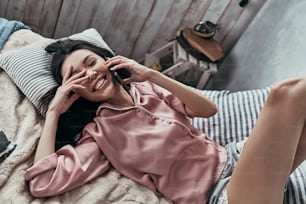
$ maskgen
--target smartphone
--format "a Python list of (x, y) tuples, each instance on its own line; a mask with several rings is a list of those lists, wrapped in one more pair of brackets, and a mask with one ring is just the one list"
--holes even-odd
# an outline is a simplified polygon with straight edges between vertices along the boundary
[(127, 78), (131, 76), (131, 74), (128, 70), (124, 69), (121, 69), (119, 70), (114, 71), (110, 70), (110, 71), (112, 75), (124, 88), (124, 89), (128, 91), (130, 88), (128, 84), (124, 83), (123, 79)]
[(120, 81), (126, 78), (128, 78), (132, 75), (131, 74), (127, 69), (118, 69), (120, 70), (112, 71), (110, 72), (114, 73), (112, 74), (116, 76), (116, 79), (119, 79)]
[(126, 78), (129, 78), (131, 75), (130, 71), (129, 71), (126, 69), (119, 69), (115, 71), (109, 70), (112, 75), (124, 88), (124, 89), (128, 91), (130, 87), (128, 87), (130, 86), (122, 81)]

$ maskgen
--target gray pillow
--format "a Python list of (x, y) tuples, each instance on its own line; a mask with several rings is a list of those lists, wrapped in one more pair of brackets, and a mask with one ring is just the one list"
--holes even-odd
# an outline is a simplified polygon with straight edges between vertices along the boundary
[[(44, 50), (47, 45), (56, 40), (54, 39), (40, 37), (44, 39), (40, 41), (42, 42), (30, 44), (21, 48), (2, 52), (0, 55), (0, 66), (10, 77), (21, 91), (33, 104), (42, 115), (45, 115), (46, 110), (39, 106), (39, 102), (42, 96), (46, 93), (51, 89), (58, 85), (54, 79), (52, 74), (50, 68), (52, 57)], [(88, 41), (89, 42), (112, 51), (97, 31), (97, 30), (91, 28), (79, 33), (61, 39), (71, 39)]]

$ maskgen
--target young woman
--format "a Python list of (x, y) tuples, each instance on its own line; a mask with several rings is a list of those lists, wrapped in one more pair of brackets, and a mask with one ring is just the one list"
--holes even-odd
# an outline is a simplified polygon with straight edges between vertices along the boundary
[[(31, 193), (35, 196), (40, 197), (57, 195), (77, 187), (101, 175), (111, 166), (127, 177), (145, 186), (168, 199), (170, 203), (186, 204), (190, 203), (271, 204), (282, 203), (284, 190), (288, 176), (306, 158), (306, 130), (305, 126), (306, 106), (306, 78), (292, 79), (274, 85), (260, 116), (246, 143), (230, 144), (224, 148), (196, 129), (189, 122), (187, 117), (210, 117), (216, 113), (216, 106), (204, 96), (187, 86), (169, 78), (130, 59), (120, 56), (112, 57), (111, 53), (86, 42), (67, 40), (50, 45), (47, 50), (54, 52), (52, 69), (56, 79), (61, 84), (48, 108), (42, 135), (38, 144), (33, 166), (26, 170), (25, 178), (30, 182)], [(80, 139), (73, 145), (65, 145), (56, 151), (55, 147), (59, 119), (80, 98), (96, 103), (100, 103), (93, 120), (84, 127)], [(127, 90), (113, 78), (110, 70), (114, 71), (125, 68), (132, 74), (123, 82), (130, 85), (131, 89)]]

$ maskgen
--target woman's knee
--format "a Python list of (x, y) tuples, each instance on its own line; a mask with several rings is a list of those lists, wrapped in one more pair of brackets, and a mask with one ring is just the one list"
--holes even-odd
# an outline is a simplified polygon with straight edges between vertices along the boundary
[(275, 104), (276, 103), (289, 103), (291, 106), (295, 104), (297, 105), (301, 105), (305, 104), (304, 106), (306, 107), (306, 78), (295, 78), (293, 79), (285, 80), (277, 83), (273, 85), (269, 96), (267, 102)]

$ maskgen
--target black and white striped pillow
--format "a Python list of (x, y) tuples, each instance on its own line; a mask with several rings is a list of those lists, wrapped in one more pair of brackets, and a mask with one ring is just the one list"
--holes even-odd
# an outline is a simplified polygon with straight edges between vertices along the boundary
[(217, 91), (209, 90), (200, 90), (200, 92), (206, 96), (216, 104), (218, 108), (217, 114), (212, 117), (203, 119), (204, 118), (195, 118), (191, 120), (194, 126), (206, 133), (212, 138), (219, 143), (223, 145), (227, 144), (233, 141), (240, 141), (249, 135), (251, 130), (268, 95), (270, 89), (269, 87), (264, 89), (258, 89), (243, 91), (236, 92), (232, 92), (228, 90)]
[[(19, 49), (11, 50), (0, 54), (0, 66), (10, 77), (25, 96), (29, 99), (43, 116), (45, 112), (42, 107), (39, 107), (39, 101), (42, 96), (51, 89), (57, 85), (57, 83), (54, 79), (50, 70), (50, 67), (52, 58), (44, 49), (47, 45), (56, 40), (52, 39), (48, 39), (43, 42), (38, 44), (30, 45), (23, 47)], [(88, 41), (99, 46), (103, 47), (112, 51), (100, 35), (95, 29), (91, 28), (79, 33), (70, 36), (66, 38)]]

